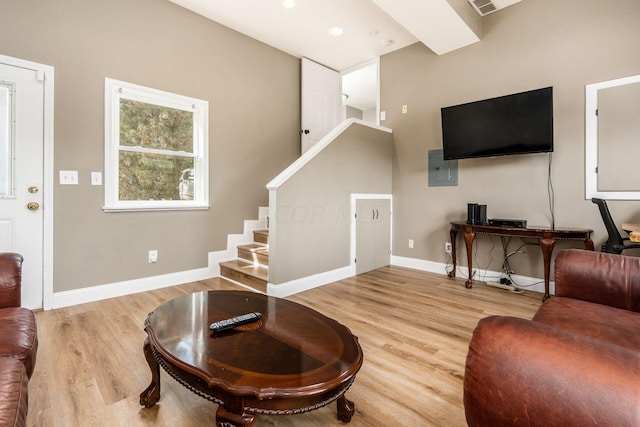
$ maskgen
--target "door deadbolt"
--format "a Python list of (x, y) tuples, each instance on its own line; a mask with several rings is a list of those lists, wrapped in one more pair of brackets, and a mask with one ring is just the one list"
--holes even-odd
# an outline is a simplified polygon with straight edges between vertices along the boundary
[(28, 192), (32, 194), (34, 194), (38, 192), (39, 190), (40, 189), (36, 186), (31, 186), (28, 188)]

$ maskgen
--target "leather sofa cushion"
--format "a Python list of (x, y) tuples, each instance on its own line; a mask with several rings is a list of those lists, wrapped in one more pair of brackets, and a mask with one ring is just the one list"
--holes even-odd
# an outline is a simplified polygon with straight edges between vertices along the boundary
[(25, 426), (28, 406), (27, 398), (28, 384), (28, 377), (24, 365), (18, 360), (12, 357), (0, 357), (0, 426)]
[(464, 378), (464, 407), (468, 425), (476, 427), (635, 427), (639, 426), (640, 356), (634, 351), (572, 332), (533, 321), (505, 316), (490, 316), (479, 321), (470, 343)]
[(540, 308), (532, 320), (548, 325), (621, 346), (640, 353), (640, 313), (636, 312), (564, 297), (549, 298)]
[(0, 309), (0, 357), (5, 356), (9, 356), (18, 359), (23, 363), (29, 378), (31, 377), (35, 366), (37, 349), (38, 345), (36, 323), (35, 317), (32, 311), (28, 309), (20, 307), (12, 307)]

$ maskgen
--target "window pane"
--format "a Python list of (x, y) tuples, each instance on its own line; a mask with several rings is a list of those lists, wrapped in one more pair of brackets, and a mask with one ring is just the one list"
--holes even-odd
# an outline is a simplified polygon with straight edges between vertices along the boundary
[(13, 184), (12, 181), (13, 176), (12, 169), (12, 120), (11, 116), (12, 110), (12, 87), (8, 85), (0, 83), (0, 196), (8, 196), (12, 195)]
[(120, 145), (127, 146), (138, 146), (148, 148), (178, 151), (193, 152), (193, 112), (186, 111), (125, 99), (120, 99)]
[(119, 156), (119, 200), (127, 201), (138, 200), (182, 200), (193, 200), (193, 188), (194, 184), (193, 177), (194, 159), (189, 157), (163, 155), (120, 151)]

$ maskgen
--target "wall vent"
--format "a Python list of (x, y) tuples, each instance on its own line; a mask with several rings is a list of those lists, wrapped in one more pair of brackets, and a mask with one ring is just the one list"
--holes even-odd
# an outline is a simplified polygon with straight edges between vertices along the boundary
[(469, 2), (480, 15), (484, 16), (498, 10), (494, 3), (490, 0), (469, 0)]

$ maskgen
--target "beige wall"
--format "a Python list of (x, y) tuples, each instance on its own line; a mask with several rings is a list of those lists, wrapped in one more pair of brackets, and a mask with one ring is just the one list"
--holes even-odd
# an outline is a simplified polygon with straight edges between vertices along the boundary
[[(483, 38), (479, 43), (438, 57), (420, 43), (381, 57), (381, 109), (388, 119), (381, 124), (394, 130), (394, 255), (441, 262), (446, 262), (443, 246), (448, 239), (449, 221), (466, 219), (466, 204), (472, 202), (488, 204), (488, 217), (524, 218), (532, 225), (550, 226), (551, 220), (547, 192), (547, 154), (539, 154), (459, 161), (459, 185), (455, 187), (428, 187), (427, 150), (441, 148), (440, 107), (548, 86), (554, 86), (555, 151), (553, 155), (552, 178), (555, 191), (555, 217), (557, 227), (584, 227), (594, 229), (593, 239), (598, 245), (606, 236), (596, 205), (584, 199), (584, 101), (586, 84), (637, 74), (640, 70), (640, 3), (636, 0), (618, 0), (610, 2), (591, 0), (526, 0), (483, 18)], [(542, 278), (541, 255), (538, 247), (527, 246), (525, 254), (510, 258), (517, 274)], [(491, 239), (483, 236), (477, 256), (477, 267), (500, 271), (502, 259), (500, 241), (494, 237), (495, 248), (490, 253)], [(640, 203), (636, 201), (610, 201), (609, 206), (617, 222), (640, 222)], [(556, 250), (576, 245), (570, 243), (558, 243)], [(408, 249), (408, 239), (415, 239), (415, 249)], [(402, 116), (400, 107), (408, 104), (408, 114)]]
[[(267, 183), (299, 155), (299, 60), (185, 10), (165, 0), (61, 0), (49, 1), (22, 0), (3, 2), (0, 30), (0, 54), (55, 66), (55, 170), (79, 170), (79, 186), (60, 186), (55, 179), (54, 250), (54, 291), (62, 291), (203, 267), (207, 266), (207, 252), (225, 248), (227, 234), (242, 232), (243, 220), (257, 218), (258, 208), (268, 204)], [(210, 108), (210, 210), (202, 211), (139, 213), (104, 213), (101, 208), (103, 204), (103, 187), (89, 186), (90, 171), (103, 171), (104, 154), (103, 141), (104, 77), (121, 80), (207, 100)], [(148, 249), (159, 249), (159, 263), (147, 264)]]

